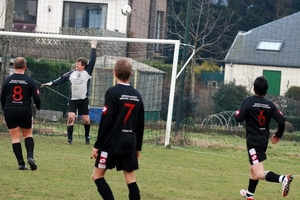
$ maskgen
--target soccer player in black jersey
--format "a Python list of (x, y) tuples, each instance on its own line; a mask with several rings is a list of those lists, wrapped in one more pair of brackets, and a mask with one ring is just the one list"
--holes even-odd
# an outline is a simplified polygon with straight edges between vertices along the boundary
[(290, 184), (293, 178), (291, 174), (285, 175), (279, 175), (271, 171), (264, 171), (263, 161), (267, 159), (266, 152), (268, 145), (270, 136), (269, 125), (272, 117), (278, 123), (278, 129), (276, 133), (271, 136), (271, 144), (277, 144), (282, 136), (285, 128), (285, 119), (282, 114), (271, 101), (270, 101), (263, 97), (266, 95), (268, 88), (268, 81), (262, 76), (256, 78), (254, 82), (254, 89), (255, 95), (247, 98), (243, 101), (239, 110), (235, 112), (235, 117), (238, 122), (246, 121), (246, 141), (250, 166), (250, 176), (248, 188), (247, 190), (241, 189), (240, 194), (248, 200), (254, 200), (254, 193), (259, 180), (265, 180), (269, 182), (276, 182), (282, 184), (282, 196), (287, 196), (289, 192)]
[(136, 182), (135, 172), (138, 168), (138, 160), (142, 146), (144, 127), (144, 107), (142, 98), (140, 93), (129, 84), (129, 79), (132, 74), (132, 68), (131, 63), (126, 59), (124, 58), (117, 61), (114, 68), (114, 74), (117, 80), (117, 85), (110, 88), (105, 92), (105, 101), (98, 133), (98, 138), (94, 145), (92, 152), (92, 157), (96, 159), (92, 177), (97, 187), (98, 191), (104, 200), (110, 200), (114, 199), (112, 192), (104, 177), (106, 170), (116, 168), (117, 171), (122, 170), (129, 190), (129, 200), (140, 200), (140, 194), (138, 186)]
[(22, 152), (21, 139), (21, 131), (25, 142), (25, 146), (27, 151), (27, 161), (30, 166), (31, 170), (36, 170), (37, 166), (34, 159), (34, 141), (32, 131), (32, 97), (34, 102), (35, 107), (39, 110), (40, 108), (40, 101), (39, 90), (37, 89), (35, 81), (30, 77), (25, 74), (26, 67), (26, 59), (22, 57), (17, 57), (14, 62), (13, 66), (14, 70), (14, 74), (11, 75), (6, 78), (3, 83), (1, 93), (1, 103), (4, 114), (6, 124), (9, 130), (12, 142), (12, 148), (18, 162), (20, 170), (25, 170), (28, 168), (26, 167)]
[(91, 49), (91, 54), (89, 64), (86, 58), (78, 58), (76, 64), (76, 70), (72, 70), (64, 74), (57, 79), (41, 85), (41, 87), (50, 86), (54, 86), (62, 84), (66, 82), (66, 81), (70, 81), (71, 85), (71, 93), (68, 108), (67, 135), (68, 133), (68, 144), (72, 144), (73, 136), (73, 128), (77, 110), (79, 115), (82, 115), (82, 119), (84, 123), (85, 135), (85, 143), (90, 145), (90, 127), (89, 108), (89, 104), (88, 93), (90, 82), (91, 75), (92, 75), (96, 59), (96, 52), (97, 40), (92, 40), (94, 41), (90, 41), (92, 50)]

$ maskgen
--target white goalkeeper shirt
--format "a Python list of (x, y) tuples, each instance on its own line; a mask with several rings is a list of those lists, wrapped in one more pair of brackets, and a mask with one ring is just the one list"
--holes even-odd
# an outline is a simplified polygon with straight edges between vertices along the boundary
[(81, 71), (75, 70), (70, 71), (62, 75), (62, 76), (55, 80), (51, 81), (52, 82), (51, 86), (54, 86), (62, 84), (67, 81), (70, 81), (71, 85), (71, 92), (70, 99), (73, 100), (83, 100), (87, 98), (88, 96), (88, 91), (90, 83), (90, 79), (93, 71), (96, 59), (96, 50), (92, 48), (91, 53), (91, 57), (89, 63), (85, 68), (86, 69)]
[(87, 89), (88, 82), (91, 77), (86, 70), (79, 71), (75, 70), (77, 71), (72, 71), (74, 72), (70, 74), (69, 80), (71, 83), (71, 100), (76, 100), (85, 99), (87, 96), (88, 90), (87, 92), (88, 87)]

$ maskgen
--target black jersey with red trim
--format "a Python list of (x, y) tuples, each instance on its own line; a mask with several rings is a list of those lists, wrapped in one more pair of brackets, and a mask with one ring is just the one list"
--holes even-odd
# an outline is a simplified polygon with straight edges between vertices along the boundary
[(106, 151), (110, 153), (117, 154), (134, 154), (142, 149), (142, 143), (144, 131), (144, 106), (141, 94), (130, 85), (122, 84), (118, 84), (110, 88), (106, 91), (105, 96), (105, 104), (102, 112), (101, 121), (99, 125), (98, 136), (97, 140), (95, 143), (94, 147), (102, 151)]
[(269, 125), (272, 118), (276, 121), (278, 125), (278, 129), (276, 133), (275, 133), (277, 137), (281, 138), (283, 134), (285, 126), (285, 119), (281, 111), (277, 109), (273, 102), (270, 101), (263, 97), (257, 96), (252, 96), (247, 98), (243, 101), (241, 106), (239, 110), (235, 112), (235, 117), (238, 122), (241, 122), (245, 120), (246, 124), (246, 131), (247, 145), (256, 146), (267, 147), (270, 136), (269, 129)]
[(85, 68), (85, 70), (80, 71), (76, 70), (72, 70), (64, 74), (57, 79), (52, 81), (52, 85), (50, 86), (54, 86), (62, 84), (66, 82), (66, 81), (70, 81), (71, 83), (71, 90), (70, 99), (73, 100), (82, 100), (88, 97), (88, 93), (90, 82), (91, 75), (92, 75), (96, 59), (96, 51), (97, 50), (93, 49), (91, 51), (90, 60), (88, 64)]
[(34, 80), (30, 77), (25, 74), (12, 74), (5, 79), (2, 85), (1, 96), (1, 103), (3, 110), (5, 106), (18, 106), (31, 107), (32, 105), (32, 97), (37, 110), (38, 108), (39, 111), (41, 102), (40, 98), (39, 91)]

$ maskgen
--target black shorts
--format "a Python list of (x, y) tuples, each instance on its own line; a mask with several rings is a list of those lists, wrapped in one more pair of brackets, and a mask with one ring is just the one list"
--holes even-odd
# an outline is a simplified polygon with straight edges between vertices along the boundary
[(89, 115), (89, 101), (87, 97), (86, 99), (82, 100), (71, 100), (69, 101), (68, 112), (72, 112), (76, 113), (78, 109), (78, 115)]
[(98, 153), (98, 157), (96, 158), (95, 165), (96, 168), (111, 169), (116, 168), (117, 171), (124, 170), (128, 172), (131, 172), (138, 169), (138, 162), (136, 154), (112, 154), (102, 151)]
[(250, 164), (253, 165), (261, 162), (267, 159), (266, 153), (266, 149), (268, 148), (261, 147), (257, 147), (249, 146), (247, 147), (248, 151), (248, 155)]
[(19, 127), (27, 129), (32, 128), (32, 111), (31, 107), (27, 107), (15, 106), (14, 107), (10, 106), (5, 106), (4, 111), (4, 115), (6, 124), (9, 130), (17, 127), (19, 126)]

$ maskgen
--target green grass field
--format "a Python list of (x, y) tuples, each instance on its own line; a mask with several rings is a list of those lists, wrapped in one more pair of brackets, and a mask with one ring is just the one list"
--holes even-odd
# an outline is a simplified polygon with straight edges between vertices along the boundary
[[(167, 149), (162, 146), (144, 144), (140, 160), (140, 168), (137, 172), (137, 180), (143, 200), (182, 200), (186, 199), (193, 200), (199, 199), (208, 200), (242, 200), (239, 194), (239, 190), (248, 186), (248, 163), (245, 150), (245, 139), (235, 136), (227, 136), (216, 134), (210, 135), (198, 134), (193, 137), (192, 146)], [(74, 145), (67, 145), (65, 136), (47, 136), (35, 135), (35, 157), (38, 167), (37, 171), (19, 171), (17, 163), (11, 147), (9, 134), (0, 134), (0, 199), (23, 199), (27, 200), (64, 199), (88, 200), (93, 199), (101, 199), (91, 178), (91, 174), (95, 160), (90, 159), (92, 145), (85, 145), (82, 137), (74, 138)], [(290, 193), (285, 199), (299, 199), (300, 193), (299, 160), (300, 162), (299, 143), (282, 141), (276, 145), (270, 145), (268, 152), (268, 159), (265, 163), (265, 169), (281, 174), (290, 173), (294, 175)], [(123, 177), (123, 173), (111, 170), (106, 173), (106, 179), (113, 191), (116, 200), (128, 200), (128, 190)], [(260, 181), (256, 193), (256, 199), (263, 200), (281, 199), (281, 184)], [(22, 140), (23, 154), (26, 157), (25, 144)]]

